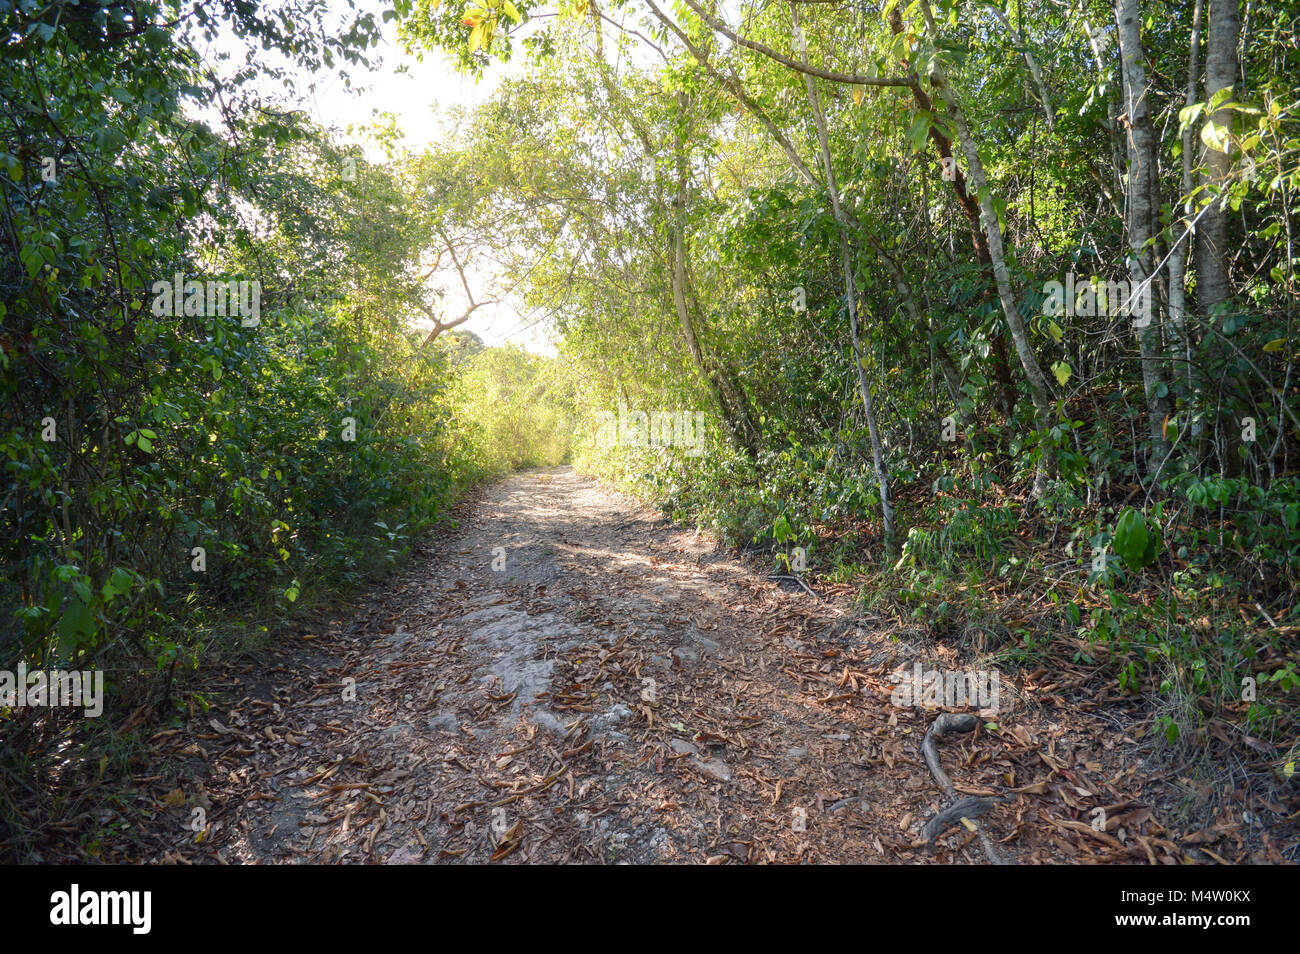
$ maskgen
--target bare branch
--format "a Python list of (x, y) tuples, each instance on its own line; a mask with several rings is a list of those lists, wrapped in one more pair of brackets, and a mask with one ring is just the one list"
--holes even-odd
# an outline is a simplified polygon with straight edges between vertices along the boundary
[(434, 321), (434, 326), (420, 347), (427, 347), (440, 334), (465, 323), (478, 308), (488, 305), (498, 303), (497, 298), (492, 300), (476, 303), (456, 318), (449, 321), (443, 321), (436, 316), (433, 311), (421, 302), (415, 302), (416, 306)]

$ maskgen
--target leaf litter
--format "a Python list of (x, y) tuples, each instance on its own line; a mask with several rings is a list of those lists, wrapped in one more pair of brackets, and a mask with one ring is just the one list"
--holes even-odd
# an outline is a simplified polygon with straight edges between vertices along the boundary
[(920, 745), (941, 710), (891, 705), (891, 673), (899, 666), (962, 667), (951, 646), (913, 646), (909, 634), (854, 611), (849, 586), (798, 587), (768, 578), (763, 568), (566, 468), (519, 474), (484, 489), (458, 509), (459, 526), (433, 541), (353, 611), (321, 619), (311, 630), (211, 677), (211, 708), (150, 739), (153, 757), (170, 769), (138, 778), (146, 821), (130, 843), (110, 848), (109, 858), (178, 863), (707, 863), (985, 863), (984, 836), (1007, 863), (1183, 863), (1281, 860), (1281, 846), (1295, 835), (1296, 803), (1264, 805), (1278, 829), (1253, 834), (1240, 809), (1196, 830), (1175, 823), (1186, 781), (1144, 764), (1142, 717), (1131, 699), (1111, 694), (1090, 666), (1073, 663), (1005, 677), (998, 716), (940, 746), (953, 795), (981, 804), (978, 825), (965, 815), (931, 842), (922, 832), (951, 799), (927, 769)]

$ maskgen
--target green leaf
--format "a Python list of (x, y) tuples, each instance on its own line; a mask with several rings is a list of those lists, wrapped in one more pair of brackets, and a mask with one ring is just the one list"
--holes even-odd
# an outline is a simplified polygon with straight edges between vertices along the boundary
[(1204, 111), (1204, 103), (1196, 103), (1180, 110), (1179, 115), (1180, 127), (1185, 128), (1196, 120)]
[(59, 622), (60, 647), (65, 655), (69, 655), (78, 648), (88, 642), (93, 634), (93, 616), (85, 601), (78, 597), (71, 597)]
[(773, 531), (773, 535), (778, 542), (782, 544), (786, 543), (788, 540), (793, 539), (795, 535), (791, 526), (785, 515), (780, 515), (774, 523)]
[(997, 217), (1000, 230), (1006, 232), (1006, 212), (1007, 204), (1006, 199), (1001, 196), (995, 194), (992, 198), (992, 203)]
[(134, 579), (130, 572), (119, 566), (113, 572), (109, 579), (102, 588), (102, 596), (105, 602), (109, 602), (117, 596), (129, 592), (134, 583)]
[(928, 136), (931, 124), (928, 116), (922, 113), (915, 118), (906, 133), (906, 137), (914, 152), (918, 152), (923, 149)]
[(1112, 538), (1112, 544), (1115, 551), (1124, 561), (1126, 566), (1131, 570), (1140, 569), (1154, 562), (1157, 550), (1156, 534), (1148, 526), (1144, 514), (1132, 508), (1126, 508), (1119, 517)]
[(44, 263), (43, 257), (35, 246), (29, 244), (23, 246), (19, 253), (19, 256), (25, 268), (28, 278), (34, 278), (41, 268)]
[(1225, 126), (1210, 120), (1201, 129), (1200, 138), (1207, 148), (1227, 154), (1230, 150), (1231, 146), (1231, 137), (1230, 130)]

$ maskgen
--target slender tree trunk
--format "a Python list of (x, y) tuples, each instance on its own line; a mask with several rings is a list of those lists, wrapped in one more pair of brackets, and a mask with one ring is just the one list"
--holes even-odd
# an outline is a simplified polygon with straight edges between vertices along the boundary
[[(687, 178), (688, 174), (684, 143), (679, 131), (675, 143), (677, 186), (669, 227), (668, 257), (672, 298), (688, 349), (700, 378), (712, 395), (726, 427), (736, 445), (752, 455), (757, 447), (758, 438), (743, 394), (718, 363), (707, 358), (701, 345), (687, 299), (686, 248), (685, 230)], [(678, 105), (684, 114), (686, 107), (684, 94), (678, 94)]]
[[(1207, 321), (1215, 320), (1233, 295), (1229, 270), (1228, 214), (1225, 205), (1232, 164), (1230, 144), (1223, 143), (1227, 152), (1206, 146), (1202, 156), (1200, 180), (1208, 207), (1204, 209), (1196, 235), (1196, 283), (1198, 309)], [(1219, 106), (1236, 98), (1232, 91), (1238, 80), (1239, 68), (1237, 50), (1241, 27), (1240, 15), (1237, 0), (1209, 0), (1204, 95), (1208, 110), (1211, 104)], [(1226, 471), (1235, 473), (1241, 461), (1237, 451), (1241, 441), (1238, 421), (1220, 421), (1226, 447), (1224, 458)], [(1206, 116), (1207, 121), (1229, 130), (1233, 129), (1234, 117), (1232, 111), (1219, 108)]]
[[(1005, 261), (1002, 232), (992, 198), (992, 193), (969, 124), (943, 71), (936, 63), (932, 68), (929, 79), (946, 107), (948, 115), (957, 131), (967, 164), (969, 178), (979, 199), (982, 224), (998, 294), (1007, 326), (1029, 383), (1031, 396), (1035, 406), (1038, 430), (1044, 441), (1043, 452), (1035, 478), (1034, 495), (1039, 498), (1046, 490), (1047, 481), (1055, 468), (1055, 454), (1046, 442), (1051, 420), (1051, 390), (1029, 338), (1028, 330), (1020, 314)], [(921, 7), (932, 42), (938, 43), (939, 38), (928, 2), (922, 0)]]
[[(863, 362), (849, 227), (843, 213), (830, 150), (826, 123), (814, 79), (806, 72), (803, 76), (817, 132), (826, 181), (840, 242), (846, 300), (855, 368), (872, 446), (873, 462), (881, 497), (882, 522), (887, 550), (893, 551), (896, 533), (893, 505), (890, 492), (890, 478), (869, 384)], [(797, 6), (792, 2), (790, 6), (798, 52), (802, 61), (807, 62), (806, 42), (800, 25)]]
[[(1141, 17), (1138, 0), (1118, 0), (1115, 7), (1128, 123), (1128, 175), (1127, 204), (1128, 262), (1132, 296), (1142, 287), (1146, 288), (1145, 301), (1154, 302), (1154, 255), (1149, 243), (1159, 232), (1158, 207), (1152, 200), (1156, 163), (1155, 135), (1149, 104), (1150, 97), (1140, 36)], [(1151, 468), (1154, 472), (1162, 463), (1169, 449), (1164, 433), (1168, 404), (1163, 368), (1164, 357), (1158, 308), (1152, 305), (1145, 314), (1134, 316), (1134, 327), (1139, 349), (1150, 436), (1154, 450)]]
[[(670, 278), (670, 291), (686, 344), (699, 377), (710, 393), (733, 443), (752, 455), (757, 450), (758, 436), (745, 398), (726, 367), (709, 359), (701, 346), (687, 298), (689, 279), (685, 224), (687, 169), (684, 145), (680, 133), (675, 140), (676, 192), (671, 208), (665, 208), (656, 189), (656, 202), (668, 221), (667, 261)], [(620, 87), (611, 78), (608, 65), (604, 59), (600, 16), (592, 17), (595, 34), (599, 76), (610, 102), (622, 108), (622, 114), (629, 122), (646, 155), (654, 154), (654, 143), (650, 131), (637, 117)], [(685, 112), (684, 94), (678, 94), (678, 107)]]
[[(1214, 205), (1203, 215), (1197, 234), (1196, 256), (1198, 305), (1202, 314), (1208, 317), (1232, 295), (1227, 264), (1228, 257), (1227, 215), (1222, 201), (1216, 193), (1227, 184), (1232, 160), (1228, 153), (1206, 148), (1202, 162), (1201, 183), (1208, 187), (1207, 197)], [(1208, 105), (1221, 91), (1231, 89), (1236, 82), (1238, 69), (1237, 56), (1240, 22), (1237, 0), (1210, 0), (1204, 93)], [(1231, 111), (1219, 109), (1207, 118), (1217, 124), (1231, 129), (1233, 119)], [(1224, 97), (1224, 103), (1233, 97), (1230, 93)]]
[(1044, 112), (1046, 124), (1049, 134), (1055, 134), (1054, 110), (1051, 103), (1047, 87), (1038, 64), (1029, 47), (1028, 41), (1022, 30), (1018, 32), (1012, 26), (1004, 11), (999, 6), (990, 6), (986, 8), (994, 18), (998, 20), (1014, 41), (1018, 41), (1022, 48), (1022, 54), (1038, 92)]
[[(1124, 209), (1116, 197), (1123, 191), (1119, 173), (1124, 164), (1123, 150), (1119, 133), (1118, 112), (1115, 99), (1108, 91), (1106, 96), (1108, 145), (1111, 156), (1109, 186), (1099, 181), (1108, 200), (1119, 217), (1124, 218)], [(1112, 71), (1108, 65), (1110, 61), (1106, 56), (1106, 36), (1093, 27), (1087, 18), (1081, 21), (1082, 29), (1088, 40), (1097, 68), (1099, 77), (1112, 89)]]
[[(969, 192), (965, 175), (960, 167), (953, 166), (952, 188), (966, 217), (977, 261), (985, 272), (992, 288), (996, 290), (996, 279), (987, 239), (982, 228), (980, 205)], [(1011, 373), (1005, 335), (997, 328), (991, 337), (992, 369), (998, 408), (1009, 420), (1013, 412), (1017, 396), (1015, 383)], [(953, 158), (952, 144), (938, 127), (931, 126), (929, 135), (942, 164)], [(928, 112), (934, 112), (933, 102), (917, 82), (911, 88), (914, 100), (919, 108)], [(891, 30), (896, 35), (903, 34), (903, 24), (900, 10), (896, 5), (890, 12), (888, 18)]]
[[(1193, 127), (1189, 123), (1181, 138), (1182, 149), (1181, 164), (1181, 195), (1182, 214), (1173, 229), (1169, 262), (1169, 327), (1172, 353), (1176, 364), (1184, 364), (1184, 377), (1189, 395), (1195, 392), (1192, 363), (1191, 342), (1186, 320), (1186, 267), (1189, 249), (1184, 247), (1191, 224), (1192, 210), (1190, 196), (1193, 188), (1192, 163), (1194, 151)], [(1195, 101), (1199, 68), (1199, 53), (1203, 0), (1195, 0), (1190, 47), (1187, 85), (1184, 101), (1185, 107), (1190, 107)]]

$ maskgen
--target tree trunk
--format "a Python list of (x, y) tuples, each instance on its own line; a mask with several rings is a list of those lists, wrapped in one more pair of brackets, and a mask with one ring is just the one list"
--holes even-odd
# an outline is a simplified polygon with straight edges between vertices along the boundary
[[(1216, 320), (1232, 296), (1229, 262), (1228, 216), (1225, 206), (1227, 188), (1231, 173), (1231, 146), (1225, 142), (1226, 151), (1205, 147), (1202, 158), (1200, 180), (1208, 207), (1204, 209), (1196, 236), (1196, 266), (1197, 300), (1200, 313), (1208, 321)], [(1237, 48), (1241, 26), (1237, 0), (1210, 0), (1204, 90), (1206, 104), (1220, 105), (1236, 99), (1232, 91), (1238, 79)], [(1221, 421), (1226, 449), (1224, 459), (1227, 472), (1236, 473), (1239, 464), (1240, 433), (1237, 420)], [(1220, 108), (1206, 116), (1207, 121), (1229, 130), (1233, 127), (1234, 117), (1231, 111)]]
[[(1226, 185), (1230, 173), (1231, 159), (1228, 153), (1206, 148), (1202, 162), (1201, 183), (1208, 186), (1207, 197), (1214, 205), (1204, 213), (1197, 234), (1196, 260), (1198, 305), (1202, 314), (1207, 317), (1232, 296), (1227, 263), (1228, 255), (1227, 216), (1217, 191)], [(1207, 104), (1214, 100), (1217, 94), (1234, 86), (1237, 76), (1237, 50), (1240, 22), (1237, 0), (1210, 0), (1204, 92)], [(1217, 125), (1231, 128), (1233, 120), (1231, 111), (1219, 109), (1208, 118)], [(1232, 99), (1230, 92), (1223, 101)]]
[[(979, 198), (982, 224), (997, 290), (1006, 323), (1027, 378), (1036, 411), (1037, 427), (1044, 442), (1042, 446), (1043, 454), (1035, 477), (1034, 494), (1038, 498), (1045, 492), (1048, 476), (1054, 471), (1055, 455), (1046, 441), (1051, 419), (1051, 393), (1048, 383), (1029, 338), (1028, 330), (1019, 312), (1004, 257), (1002, 233), (983, 166), (965, 116), (943, 71), (936, 63), (932, 68), (929, 79), (943, 102), (958, 134), (968, 167), (970, 180)], [(932, 42), (937, 43), (939, 39), (928, 2), (922, 0), (921, 7)]]
[[(1107, 115), (1107, 142), (1111, 157), (1111, 181), (1108, 185), (1102, 182), (1100, 174), (1097, 179), (1118, 217), (1124, 218), (1124, 212), (1116, 197), (1122, 190), (1120, 172), (1124, 163), (1119, 134), (1118, 112), (1114, 98), (1108, 91), (1106, 95)], [(1109, 88), (1113, 88), (1111, 72), (1107, 65), (1106, 50), (1106, 37), (1093, 27), (1087, 18), (1081, 21), (1082, 30), (1087, 38), (1096, 63), (1099, 76)]]
[[(1128, 260), (1132, 300), (1140, 288), (1146, 288), (1145, 301), (1154, 301), (1154, 256), (1149, 242), (1159, 233), (1158, 206), (1153, 201), (1153, 183), (1157, 174), (1155, 136), (1149, 105), (1150, 97), (1140, 36), (1141, 17), (1138, 0), (1118, 0), (1115, 7), (1128, 125), (1127, 229), (1129, 252)], [(1145, 314), (1134, 316), (1134, 328), (1139, 348), (1144, 390), (1148, 412), (1148, 427), (1153, 447), (1152, 471), (1157, 470), (1170, 449), (1164, 433), (1168, 404), (1164, 376), (1159, 309), (1152, 305)]]
[[(684, 144), (680, 131), (676, 138), (677, 191), (673, 202), (669, 233), (668, 259), (673, 303), (690, 353), (698, 374), (712, 395), (725, 425), (735, 444), (752, 456), (757, 447), (758, 439), (744, 396), (725, 370), (706, 358), (700, 342), (687, 300), (686, 256), (687, 252), (685, 234), (687, 169)], [(678, 107), (685, 113), (685, 95), (678, 93)]]
[[(814, 78), (805, 72), (803, 76), (817, 132), (828, 191), (840, 241), (846, 301), (855, 369), (872, 447), (873, 461), (881, 497), (882, 519), (886, 549), (892, 552), (896, 536), (893, 506), (890, 491), (890, 477), (875, 413), (873, 401), (863, 362), (857, 307), (853, 262), (848, 224), (843, 213), (829, 145), (827, 128)], [(806, 43), (800, 26), (797, 6), (792, 2), (790, 6), (798, 52), (802, 61), (807, 62)]]
[[(966, 217), (976, 257), (987, 277), (993, 290), (996, 290), (996, 279), (987, 240), (981, 225), (980, 206), (966, 188), (966, 176), (960, 168), (954, 165), (952, 183), (953, 190)], [(1013, 413), (1017, 395), (1006, 346), (1006, 335), (996, 329), (991, 338), (992, 370), (998, 408), (1009, 421)], [(929, 135), (942, 164), (953, 157), (951, 143), (941, 130), (933, 126), (929, 129)], [(914, 100), (919, 108), (928, 112), (934, 112), (933, 103), (918, 83), (911, 87)], [(896, 5), (888, 14), (891, 31), (896, 35), (903, 33), (903, 21)]]
[[(1184, 377), (1189, 395), (1195, 392), (1192, 364), (1191, 341), (1186, 322), (1186, 267), (1189, 249), (1182, 247), (1188, 238), (1192, 213), (1190, 196), (1193, 189), (1192, 162), (1194, 146), (1193, 126), (1189, 124), (1182, 134), (1181, 179), (1180, 185), (1182, 213), (1173, 230), (1169, 263), (1169, 326), (1172, 354), (1177, 366), (1185, 363)], [(1194, 103), (1199, 69), (1199, 54), (1203, 0), (1195, 1), (1190, 47), (1188, 75), (1184, 104), (1188, 108)]]

